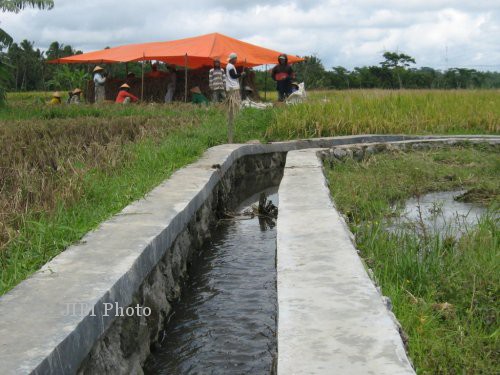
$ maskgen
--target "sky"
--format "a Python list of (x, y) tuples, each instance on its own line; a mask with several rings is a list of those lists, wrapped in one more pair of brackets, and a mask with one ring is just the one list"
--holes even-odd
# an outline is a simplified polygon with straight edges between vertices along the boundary
[(447, 0), (339, 0), (264, 1), (210, 0), (205, 1), (135, 0), (108, 1), (104, 0), (55, 0), (55, 6), (51, 11), (27, 9), (18, 14), (2, 13), (0, 20), (0, 27), (12, 35), (16, 42), (26, 39), (35, 42), (35, 47), (46, 49), (54, 40), (86, 52), (131, 43), (171, 40), (217, 32), (265, 47), (301, 56), (314, 55), (320, 58), (327, 70), (340, 65), (352, 70), (355, 66), (375, 65), (383, 60), (382, 55), (385, 51), (395, 51), (408, 54), (416, 59), (417, 67), (427, 66), (439, 69), (458, 67), (500, 71), (500, 0), (451, 1)]

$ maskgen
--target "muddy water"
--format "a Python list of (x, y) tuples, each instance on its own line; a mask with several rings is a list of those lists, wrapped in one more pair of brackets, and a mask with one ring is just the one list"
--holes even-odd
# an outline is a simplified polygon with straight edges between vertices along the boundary
[(459, 191), (448, 191), (431, 193), (409, 199), (405, 202), (405, 206), (400, 216), (392, 220), (389, 230), (394, 231), (408, 229), (413, 229), (419, 232), (424, 230), (428, 233), (446, 236), (460, 237), (465, 232), (477, 223), (481, 215), (486, 212), (486, 207), (473, 203), (458, 202), (454, 198), (464, 193), (464, 189)]
[[(168, 325), (160, 348), (155, 351), (148, 361), (144, 370), (146, 374), (265, 374), (270, 372), (276, 351), (276, 322), (277, 306), (275, 261), (276, 247), (276, 228), (254, 218), (250, 220), (234, 220), (222, 221), (210, 244), (205, 248), (201, 256), (195, 261), (190, 270), (190, 277), (183, 291), (181, 300), (174, 307), (175, 312)], [(257, 195), (239, 207), (241, 211), (259, 199)], [(277, 194), (273, 193), (269, 198), (277, 205)]]

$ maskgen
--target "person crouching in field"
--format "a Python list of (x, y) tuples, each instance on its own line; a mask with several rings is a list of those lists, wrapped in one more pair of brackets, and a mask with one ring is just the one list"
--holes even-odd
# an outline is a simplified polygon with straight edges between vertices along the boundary
[(94, 80), (95, 92), (95, 103), (99, 103), (104, 101), (105, 99), (105, 89), (106, 75), (103, 68), (99, 66), (96, 66), (93, 71), (94, 75), (93, 82)]
[(81, 89), (77, 88), (76, 88), (71, 92), (69, 93), (69, 97), (67, 101), (68, 104), (79, 104), (81, 103), (81, 99), (80, 96), (82, 92)]
[(115, 101), (116, 103), (120, 103), (127, 104), (131, 102), (136, 102), (140, 99), (129, 92), (130, 88), (129, 84), (124, 84), (120, 86), (120, 91), (119, 91)]
[(283, 54), (278, 57), (279, 64), (275, 66), (272, 70), (272, 78), (277, 84), (277, 88), (279, 99), (280, 101), (284, 101), (292, 92), (291, 82), (295, 75), (292, 68), (288, 63), (288, 59), (286, 55)]
[(209, 102), (207, 98), (203, 95), (199, 87), (197, 86), (191, 88), (190, 91), (192, 95), (192, 103), (195, 104), (209, 104)]
[(48, 103), (50, 105), (58, 105), (62, 104), (61, 99), (61, 94), (58, 92), (54, 92), (51, 99)]
[(221, 67), (219, 59), (214, 59), (214, 66), (209, 72), (209, 87), (212, 92), (212, 102), (215, 103), (223, 102), (226, 97), (225, 87), (226, 75), (224, 71)]

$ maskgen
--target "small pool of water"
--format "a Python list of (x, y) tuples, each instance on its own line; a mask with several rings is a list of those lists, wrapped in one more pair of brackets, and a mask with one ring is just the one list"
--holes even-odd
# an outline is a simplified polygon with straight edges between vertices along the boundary
[[(269, 374), (277, 351), (276, 337), (276, 326), (277, 304), (275, 259), (276, 253), (276, 229), (273, 224), (256, 218), (249, 219), (222, 220), (210, 244), (205, 247), (190, 269), (190, 277), (183, 289), (181, 300), (173, 307), (175, 312), (165, 330), (161, 346), (148, 360), (144, 369), (146, 374)], [(255, 195), (251, 199), (244, 202), (238, 211), (242, 211), (258, 201), (259, 196)], [(275, 189), (268, 192), (269, 198), (277, 206), (278, 197)]]
[(454, 198), (464, 193), (465, 190), (436, 192), (423, 195), (419, 197), (413, 197), (406, 201), (405, 206), (400, 215), (391, 219), (387, 229), (394, 232), (400, 230), (411, 229), (420, 232), (425, 231), (430, 234), (438, 234), (444, 236), (460, 237), (466, 231), (477, 224), (479, 219), (486, 211), (486, 207), (473, 203), (468, 203), (457, 201)]

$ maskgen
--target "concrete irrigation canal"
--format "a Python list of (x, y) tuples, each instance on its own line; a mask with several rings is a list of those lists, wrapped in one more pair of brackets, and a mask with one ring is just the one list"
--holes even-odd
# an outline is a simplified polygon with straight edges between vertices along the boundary
[[(181, 300), (174, 307), (175, 313), (170, 320), (165, 331), (161, 333), (162, 343), (148, 361), (145, 372), (152, 374), (187, 374), (194, 373), (235, 374), (255, 374), (270, 373), (276, 353), (276, 257), (276, 227), (273, 219), (263, 216), (251, 216), (247, 215), (221, 221), (211, 240), (191, 266), (190, 271), (191, 276), (184, 287)], [(237, 210), (245, 212), (249, 210), (248, 204), (257, 202), (259, 197), (256, 196)], [(276, 188), (274, 193), (268, 198), (277, 205)]]
[[(499, 144), (500, 137), (469, 137), (351, 136), (267, 144), (227, 145), (210, 148), (200, 160), (180, 170), (141, 200), (133, 203), (45, 265), (41, 270), (0, 298), (0, 374), (186, 374), (190, 373), (237, 374), (415, 374), (407, 357), (399, 326), (386, 299), (372, 280), (358, 255), (348, 228), (331, 200), (323, 172), (323, 163), (349, 157), (358, 159), (389, 149), (423, 149), (466, 142)], [(278, 219), (239, 215), (254, 194), (279, 185), (277, 196), (270, 197), (279, 207)]]

